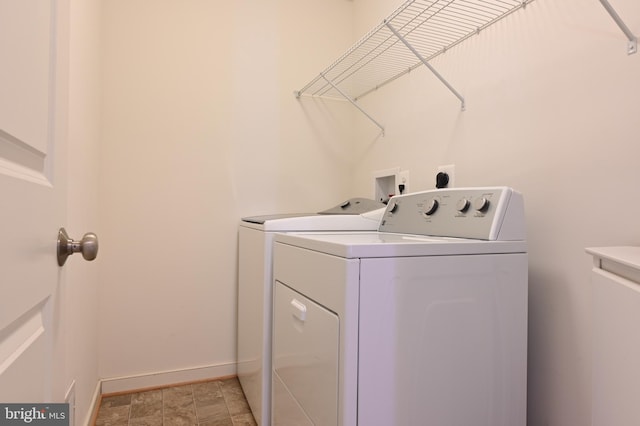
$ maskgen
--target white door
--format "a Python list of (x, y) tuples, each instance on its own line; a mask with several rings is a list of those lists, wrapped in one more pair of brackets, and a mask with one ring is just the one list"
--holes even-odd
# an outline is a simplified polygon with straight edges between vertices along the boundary
[(61, 316), (56, 303), (63, 281), (63, 269), (58, 266), (55, 251), (58, 228), (64, 224), (66, 203), (65, 174), (66, 105), (67, 85), (68, 4), (66, 0), (0, 0), (0, 402), (61, 402), (54, 386), (64, 373)]

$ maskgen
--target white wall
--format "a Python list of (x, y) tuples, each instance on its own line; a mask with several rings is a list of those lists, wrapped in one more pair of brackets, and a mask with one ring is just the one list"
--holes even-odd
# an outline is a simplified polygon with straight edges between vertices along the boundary
[[(100, 46), (99, 42), (100, 24), (100, 0), (72, 0), (69, 5), (70, 38), (69, 53), (69, 103), (67, 179), (68, 199), (66, 228), (72, 238), (80, 239), (85, 232), (96, 232), (100, 238), (102, 231), (98, 223), (98, 150), (100, 135)], [(98, 277), (101, 260), (101, 253), (95, 262), (85, 262), (79, 254), (69, 259), (64, 268), (66, 283), (64, 291), (66, 354), (64, 380), (66, 389), (75, 380), (76, 410), (76, 424), (87, 424), (98, 384)]]
[[(335, 56), (352, 42), (352, 3), (346, 0), (254, 2), (215, 2), (200, 0), (111, 0), (103, 2), (103, 127), (101, 151), (100, 220), (103, 236), (101, 241), (100, 324), (100, 375), (108, 379), (203, 367), (205, 373), (235, 373), (237, 226), (241, 216), (294, 211), (316, 211), (332, 206), (351, 194), (351, 109), (341, 104), (296, 100), (292, 93), (318, 72), (324, 58)], [(316, 27), (331, 28), (329, 32), (308, 31)]]
[[(398, 166), (411, 172), (412, 191), (434, 188), (437, 165), (456, 164), (456, 186), (510, 185), (524, 193), (527, 215), (530, 260), (529, 347), (529, 425), (590, 425), (591, 299), (589, 283), (590, 259), (584, 252), (585, 246), (640, 245), (638, 182), (640, 178), (639, 120), (640, 116), (640, 53), (627, 56), (625, 37), (597, 0), (537, 0), (522, 10), (434, 60), (433, 64), (467, 100), (467, 110), (461, 113), (459, 102), (424, 66), (361, 100), (364, 107), (386, 127), (386, 137), (378, 137), (378, 129), (359, 114), (356, 118), (356, 191), (369, 190), (372, 171)], [(362, 35), (398, 6), (395, 0), (356, 2), (357, 31)], [(616, 0), (611, 2), (636, 35), (640, 35), (640, 3), (634, 0)]]

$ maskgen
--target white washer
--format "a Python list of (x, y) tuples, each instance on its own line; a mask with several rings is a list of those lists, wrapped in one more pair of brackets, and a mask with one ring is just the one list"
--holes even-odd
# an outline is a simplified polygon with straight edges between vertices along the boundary
[(337, 206), (319, 213), (260, 216), (243, 218), (239, 227), (239, 268), (237, 356), (237, 375), (257, 423), (261, 426), (270, 425), (271, 391), (271, 340), (272, 298), (272, 245), (275, 232), (281, 232), (343, 230), (356, 231), (377, 230), (384, 210), (384, 204), (362, 198), (352, 198)]
[(526, 425), (527, 265), (523, 200), (521, 194), (507, 187), (443, 189), (394, 197), (389, 202), (378, 232), (338, 232), (276, 235), (274, 244), (273, 425), (349, 425), (520, 426)]

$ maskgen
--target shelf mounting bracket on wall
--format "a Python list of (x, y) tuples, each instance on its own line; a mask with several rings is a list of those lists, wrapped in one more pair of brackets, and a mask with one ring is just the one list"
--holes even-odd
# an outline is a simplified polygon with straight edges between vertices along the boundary
[(465, 109), (465, 101), (463, 96), (445, 80), (441, 74), (434, 68), (427, 61), (406, 39), (390, 24), (388, 20), (384, 20), (384, 23), (395, 36), (422, 62), (443, 84), (461, 101), (461, 110), (464, 111)]
[(611, 5), (607, 0), (600, 0), (600, 2), (626, 36), (628, 40), (627, 48), (627, 52), (629, 55), (637, 53), (637, 47), (638, 39), (624, 22)]
[(384, 127), (369, 114), (353, 99), (344, 92), (322, 73), (319, 75), (342, 96), (360, 111), (371, 121), (378, 127), (380, 128), (383, 136), (385, 135), (385, 131)]

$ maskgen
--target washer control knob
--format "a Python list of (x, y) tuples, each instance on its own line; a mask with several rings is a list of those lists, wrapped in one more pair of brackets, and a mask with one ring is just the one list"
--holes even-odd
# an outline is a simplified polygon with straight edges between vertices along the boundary
[(439, 206), (439, 204), (438, 200), (434, 198), (427, 202), (424, 214), (428, 216), (433, 214), (434, 213), (435, 213)]
[(482, 212), (486, 212), (489, 208), (490, 202), (487, 198), (483, 197), (478, 197), (480, 198), (475, 199), (473, 203), (473, 208), (478, 211)]
[(463, 198), (459, 200), (456, 205), (456, 209), (460, 212), (465, 212), (469, 209), (470, 205), (471, 204), (469, 200), (465, 198)]
[(394, 213), (398, 208), (398, 204), (394, 201), (390, 201), (387, 207), (387, 211), (390, 213)]

